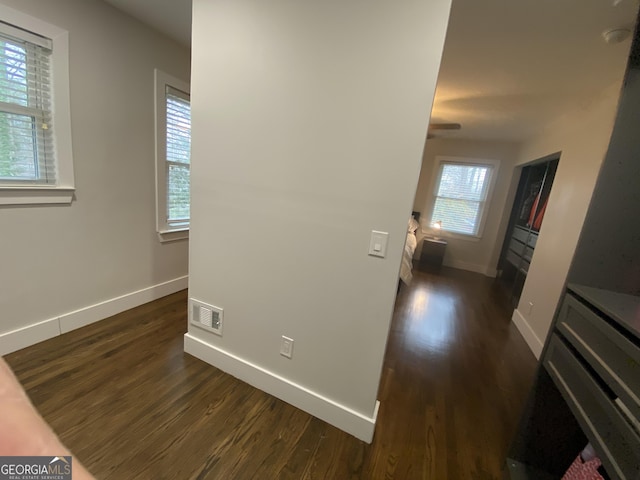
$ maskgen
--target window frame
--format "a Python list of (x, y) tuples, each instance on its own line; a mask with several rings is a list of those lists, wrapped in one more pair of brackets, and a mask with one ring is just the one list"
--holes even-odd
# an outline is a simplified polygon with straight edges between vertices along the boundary
[(427, 214), (424, 218), (431, 222), (444, 165), (459, 165), (488, 167), (490, 170), (490, 176), (486, 192), (485, 200), (481, 203), (481, 207), (478, 219), (478, 226), (476, 234), (468, 234), (448, 231), (443, 229), (439, 230), (434, 229), (430, 222), (425, 233), (441, 237), (474, 241), (478, 241), (482, 238), (493, 194), (495, 183), (498, 175), (500, 163), (499, 160), (462, 157), (440, 156), (435, 156), (434, 168), (430, 187)]
[(68, 204), (72, 202), (75, 190), (72, 142), (69, 79), (69, 35), (67, 31), (49, 23), (0, 3), (0, 17), (4, 23), (25, 31), (24, 39), (29, 41), (29, 34), (48, 38), (52, 42), (51, 65), (51, 78), (52, 118), (56, 177), (54, 183), (48, 184), (24, 183), (0, 183), (0, 205), (11, 205)]
[(167, 184), (166, 165), (167, 161), (166, 154), (166, 93), (167, 87), (180, 91), (190, 96), (190, 87), (189, 83), (172, 76), (158, 69), (154, 69), (155, 127), (155, 171), (156, 193), (156, 229), (161, 243), (189, 239), (189, 229), (190, 221), (185, 225), (173, 226), (168, 223), (167, 214)]

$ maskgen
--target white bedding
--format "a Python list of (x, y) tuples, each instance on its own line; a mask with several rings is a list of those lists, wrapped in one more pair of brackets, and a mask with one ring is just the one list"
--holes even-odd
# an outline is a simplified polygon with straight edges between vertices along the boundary
[(413, 232), (407, 232), (407, 237), (404, 249), (400, 272), (400, 277), (403, 282), (408, 285), (411, 283), (412, 277), (412, 261), (413, 257), (417, 244), (417, 238)]

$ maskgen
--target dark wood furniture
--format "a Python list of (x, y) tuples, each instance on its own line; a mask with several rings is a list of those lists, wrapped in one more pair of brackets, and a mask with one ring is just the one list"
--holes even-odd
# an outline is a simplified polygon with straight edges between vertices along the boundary
[(422, 248), (420, 256), (419, 266), (420, 270), (436, 270), (441, 268), (443, 261), (447, 245), (447, 241), (443, 239), (428, 237), (424, 237), (422, 244)]
[[(512, 458), (507, 460), (507, 478), (560, 478), (570, 463), (588, 441), (594, 446), (610, 478), (632, 480), (640, 479), (640, 332), (640, 297), (579, 285), (569, 284), (543, 354), (535, 394), (539, 397), (530, 402), (527, 423), (520, 426), (524, 437), (516, 440)], [(558, 415), (568, 420), (558, 422)]]

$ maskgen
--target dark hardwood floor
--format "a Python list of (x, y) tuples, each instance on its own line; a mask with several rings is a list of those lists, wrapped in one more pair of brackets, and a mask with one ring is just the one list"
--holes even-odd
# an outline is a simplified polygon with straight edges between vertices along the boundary
[(535, 370), (535, 359), (509, 319), (509, 310), (493, 280), (480, 275), (445, 269), (439, 275), (416, 272), (412, 287), (400, 289), (388, 345), (379, 396), (381, 404), (374, 441), (370, 446), (182, 352), (183, 334), (186, 330), (186, 291), (170, 296), (15, 353), (6, 357), (38, 409), (64, 442), (98, 479), (450, 479), (474, 480), (497, 479)]

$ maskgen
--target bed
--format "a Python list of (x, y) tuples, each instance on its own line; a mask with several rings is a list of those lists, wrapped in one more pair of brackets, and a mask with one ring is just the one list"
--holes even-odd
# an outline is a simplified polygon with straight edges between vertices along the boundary
[(407, 236), (404, 248), (400, 272), (400, 278), (407, 286), (411, 283), (413, 275), (412, 276), (413, 258), (417, 243), (416, 232), (419, 227), (419, 221), (420, 213), (414, 211), (408, 222), (407, 231)]

